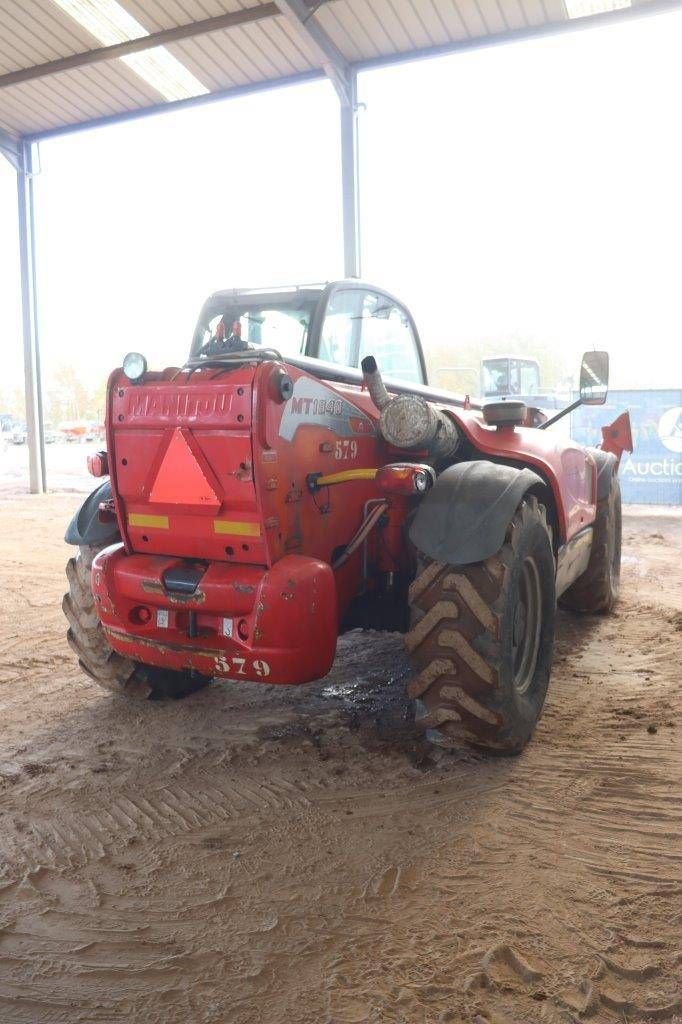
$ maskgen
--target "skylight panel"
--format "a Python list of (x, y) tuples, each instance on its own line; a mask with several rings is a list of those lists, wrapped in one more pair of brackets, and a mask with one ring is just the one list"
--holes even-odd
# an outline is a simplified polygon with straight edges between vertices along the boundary
[(586, 17), (625, 8), (632, 7), (631, 0), (564, 0), (567, 13), (570, 19)]
[[(179, 100), (208, 93), (208, 89), (178, 60), (163, 45), (142, 52), (128, 55), (120, 58), (133, 72), (150, 85), (166, 100)], [(61, 9), (75, 20), (104, 46), (112, 45), (150, 35), (147, 30), (115, 0), (53, 0)]]

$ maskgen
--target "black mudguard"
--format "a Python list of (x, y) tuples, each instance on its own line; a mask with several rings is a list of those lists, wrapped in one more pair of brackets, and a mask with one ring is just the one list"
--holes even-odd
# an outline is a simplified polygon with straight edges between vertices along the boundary
[(597, 465), (597, 493), (596, 500), (601, 501), (608, 497), (609, 492), (613, 475), (617, 472), (618, 466), (618, 461), (616, 457), (613, 453), (604, 451), (597, 448), (589, 447), (586, 449), (594, 458)]
[(482, 460), (455, 464), (444, 470), (418, 508), (409, 532), (410, 539), (420, 552), (437, 561), (453, 565), (464, 565), (482, 561), (495, 554), (503, 545), (507, 528), (524, 494), (530, 490), (545, 485), (537, 474), (526, 468), (521, 469)]
[(111, 481), (107, 480), (88, 496), (73, 517), (65, 534), (65, 540), (67, 544), (76, 545), (106, 545), (114, 543), (120, 540), (120, 535), (116, 522), (100, 522), (98, 512), (100, 503), (108, 501), (112, 498)]

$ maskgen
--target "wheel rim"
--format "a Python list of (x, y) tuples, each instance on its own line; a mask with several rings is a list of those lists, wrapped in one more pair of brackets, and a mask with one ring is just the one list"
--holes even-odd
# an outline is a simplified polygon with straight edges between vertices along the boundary
[(518, 598), (514, 612), (512, 646), (514, 676), (513, 681), (514, 688), (520, 693), (526, 693), (534, 677), (540, 643), (542, 616), (542, 604), (540, 579), (535, 560), (528, 556), (522, 563), (519, 584)]

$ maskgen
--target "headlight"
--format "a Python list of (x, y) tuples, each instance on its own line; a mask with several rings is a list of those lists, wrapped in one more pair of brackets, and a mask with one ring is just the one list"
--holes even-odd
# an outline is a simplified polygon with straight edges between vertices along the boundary
[(136, 382), (140, 380), (147, 371), (147, 362), (145, 358), (142, 354), (135, 352), (130, 352), (125, 357), (123, 361), (123, 370), (125, 374), (131, 382)]

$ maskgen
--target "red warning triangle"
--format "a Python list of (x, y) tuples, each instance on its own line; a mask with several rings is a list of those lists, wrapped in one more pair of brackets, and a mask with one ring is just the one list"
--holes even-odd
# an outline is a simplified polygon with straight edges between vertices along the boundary
[(189, 439), (180, 427), (174, 430), (149, 494), (149, 501), (155, 503), (185, 505), (198, 505), (218, 508), (221, 502), (202, 467), (192, 450)]

